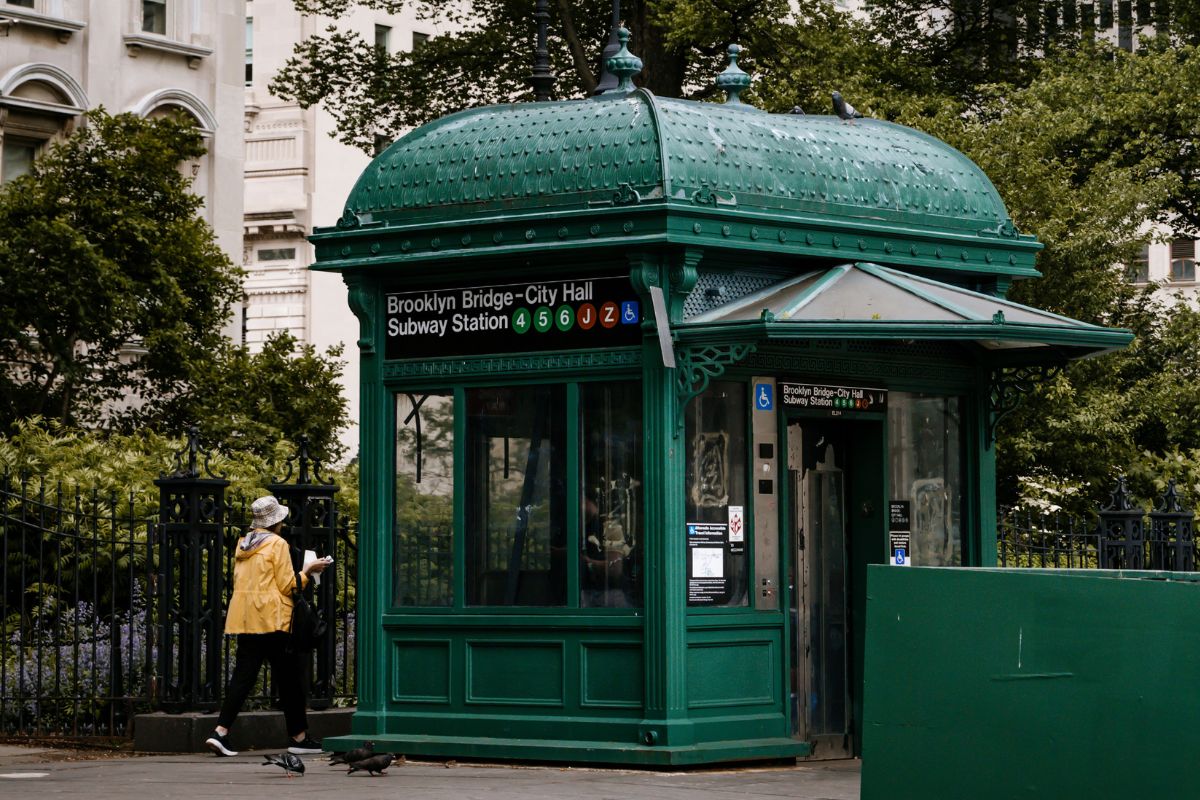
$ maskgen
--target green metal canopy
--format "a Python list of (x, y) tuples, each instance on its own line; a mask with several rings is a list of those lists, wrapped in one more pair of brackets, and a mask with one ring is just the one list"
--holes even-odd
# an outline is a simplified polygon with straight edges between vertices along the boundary
[(676, 329), (684, 340), (730, 337), (739, 328), (767, 341), (809, 338), (945, 340), (971, 342), (991, 353), (997, 363), (1041, 363), (1093, 355), (1127, 346), (1133, 337), (1130, 331), (1093, 325), (996, 297), (874, 264), (860, 262), (811, 271), (691, 317)]
[(916, 130), (880, 120), (797, 114), (770, 114), (739, 103), (717, 104), (662, 98), (641, 89), (574, 101), (509, 104), (466, 110), (415, 129), (379, 154), (354, 185), (337, 228), (317, 230), (318, 269), (357, 268), (376, 260), (404, 264), (462, 255), (507, 255), (540, 250), (550, 241), (575, 249), (609, 245), (615, 241), (669, 244), (841, 260), (853, 249), (859, 258), (892, 266), (969, 274), (976, 285), (1001, 276), (1001, 292), (1010, 279), (1038, 276), (1033, 259), (1041, 246), (1033, 236), (1018, 233), (991, 181), (971, 160), (947, 144)]

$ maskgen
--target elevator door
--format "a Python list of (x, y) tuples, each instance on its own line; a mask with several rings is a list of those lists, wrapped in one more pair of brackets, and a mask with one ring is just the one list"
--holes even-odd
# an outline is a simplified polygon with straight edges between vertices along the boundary
[(791, 505), (792, 551), (790, 585), (793, 653), (792, 688), (793, 735), (812, 744), (814, 758), (845, 758), (854, 755), (850, 695), (848, 579), (846, 446), (828, 427), (813, 423), (793, 422), (788, 426), (788, 453)]

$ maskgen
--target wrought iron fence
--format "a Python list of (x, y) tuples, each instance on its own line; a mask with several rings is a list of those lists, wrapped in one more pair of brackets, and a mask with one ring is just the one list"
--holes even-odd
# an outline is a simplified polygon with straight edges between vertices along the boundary
[[(149, 487), (106, 493), (42, 483), (34, 478), (3, 473), (0, 486), (0, 734), (127, 737), (134, 714), (157, 709), (174, 711), (215, 709), (232, 668), (237, 641), (221, 634), (221, 624), (232, 588), (233, 554), (250, 518), (248, 498), (212, 494), (189, 501), (178, 493), (156, 492)], [(308, 481), (307, 464), (302, 463), (300, 480), (271, 487), (293, 511), (286, 533), (296, 545), (334, 556), (335, 564), (317, 590), (317, 608), (327, 621), (327, 638), (310, 657), (311, 706), (348, 705), (355, 701), (355, 587), (357, 570), (356, 525), (337, 515), (332, 486)], [(250, 703), (260, 708), (272, 704), (271, 679), (267, 667)]]
[(1088, 517), (1018, 507), (1000, 509), (997, 541), (998, 564), (1007, 567), (1141, 569), (1169, 571), (1195, 571), (1200, 560), (1193, 530), (1194, 512), (1183, 507), (1172, 480), (1150, 512), (1135, 504), (1122, 477), (1107, 501)]
[(1082, 518), (1058, 512), (1046, 512), (1036, 509), (1018, 507), (1002, 509), (999, 519), (999, 534), (997, 538), (997, 555), (999, 565), (1007, 567), (1062, 568), (1098, 568), (1099, 562), (1100, 536), (1096, 518)]

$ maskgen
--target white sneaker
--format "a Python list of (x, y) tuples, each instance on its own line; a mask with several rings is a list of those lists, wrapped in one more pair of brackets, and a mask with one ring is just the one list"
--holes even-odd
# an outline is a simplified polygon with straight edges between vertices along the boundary
[(238, 755), (238, 752), (231, 749), (225, 736), (223, 736), (214, 731), (205, 742), (209, 749), (219, 756), (224, 756), (229, 757)]

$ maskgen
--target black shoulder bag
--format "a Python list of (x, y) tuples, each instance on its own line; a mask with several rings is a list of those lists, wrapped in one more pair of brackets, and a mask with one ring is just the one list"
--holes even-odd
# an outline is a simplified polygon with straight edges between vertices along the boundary
[(326, 624), (320, 617), (313, 605), (305, 596), (301, 586), (301, 574), (296, 572), (296, 584), (292, 594), (293, 604), (289, 649), (294, 652), (305, 653), (314, 650), (325, 632)]

